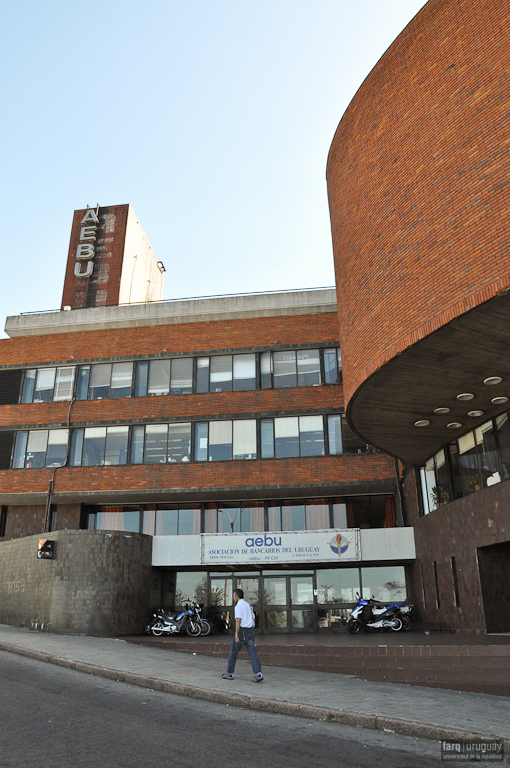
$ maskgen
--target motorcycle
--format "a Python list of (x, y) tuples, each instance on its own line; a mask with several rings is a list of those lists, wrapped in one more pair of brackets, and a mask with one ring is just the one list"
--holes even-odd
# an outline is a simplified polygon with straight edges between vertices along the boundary
[(201, 615), (201, 611), (203, 608), (203, 604), (199, 604), (196, 600), (194, 595), (194, 601), (193, 608), (195, 621), (198, 622), (201, 631), (200, 634), (204, 636), (208, 635), (211, 631), (211, 625), (208, 620), (204, 619)]
[(153, 614), (154, 620), (147, 625), (146, 629), (146, 633), (158, 637), (164, 634), (170, 635), (175, 634), (182, 634), (185, 632), (190, 636), (196, 637), (202, 634), (202, 619), (198, 613), (198, 620), (195, 608), (190, 608), (187, 602), (182, 610), (178, 612), (161, 608)]
[(369, 599), (362, 598), (357, 594), (358, 604), (352, 611), (347, 624), (348, 631), (352, 634), (357, 634), (362, 628), (367, 632), (374, 630), (379, 630), (388, 629), (396, 632), (409, 628), (411, 621), (410, 614), (413, 607), (398, 603), (388, 606), (384, 605), (373, 598)]

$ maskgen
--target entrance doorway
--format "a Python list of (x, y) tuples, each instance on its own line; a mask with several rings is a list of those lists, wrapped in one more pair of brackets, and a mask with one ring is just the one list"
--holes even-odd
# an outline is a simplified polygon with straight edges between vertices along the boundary
[(485, 547), (481, 547), (477, 549), (480, 581), (487, 633), (503, 633), (510, 632), (510, 541)]

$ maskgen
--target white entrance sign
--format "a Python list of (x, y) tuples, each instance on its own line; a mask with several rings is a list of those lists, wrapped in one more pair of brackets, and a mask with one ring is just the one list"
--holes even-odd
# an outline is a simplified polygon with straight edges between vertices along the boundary
[(202, 534), (202, 564), (281, 563), (312, 562), (340, 562), (360, 560), (359, 529), (349, 530), (331, 530), (288, 532), (215, 534)]

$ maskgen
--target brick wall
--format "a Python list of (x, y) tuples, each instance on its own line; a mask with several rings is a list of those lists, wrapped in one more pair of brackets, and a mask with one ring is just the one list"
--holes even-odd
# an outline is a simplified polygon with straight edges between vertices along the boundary
[(271, 348), (276, 346), (338, 343), (338, 329), (336, 312), (310, 315), (244, 319), (145, 327), (21, 337), (0, 340), (0, 366), (26, 366), (45, 365), (52, 362), (76, 362), (117, 357), (142, 357), (151, 355), (194, 354), (218, 350), (232, 350), (259, 347)]
[(340, 334), (347, 402), (359, 386), (384, 363), (431, 332), (510, 286), (508, 191), (510, 84), (507, 71), (510, 42), (510, 6), (506, 0), (430, 0), (389, 48), (361, 86), (339, 124), (330, 150), (327, 173), (338, 296)]
[(148, 536), (118, 532), (86, 531), (59, 531), (44, 537), (56, 541), (55, 560), (38, 560), (36, 556), (39, 536), (29, 536), (22, 539), (0, 542), (0, 623), (33, 628), (60, 633), (109, 634), (132, 634), (142, 632), (147, 620), (153, 586), (151, 573), (152, 541)]

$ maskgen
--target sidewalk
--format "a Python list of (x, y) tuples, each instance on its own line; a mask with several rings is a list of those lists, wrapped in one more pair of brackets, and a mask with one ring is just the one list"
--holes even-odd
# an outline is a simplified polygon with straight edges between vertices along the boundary
[(220, 677), (226, 666), (226, 660), (137, 645), (119, 639), (58, 635), (38, 632), (0, 624), (0, 649), (77, 670), (159, 691), (256, 710), (335, 722), (429, 739), (472, 740), (478, 738), (505, 738), (506, 753), (510, 755), (510, 702), (505, 697), (362, 680), (345, 675), (272, 666), (264, 669), (265, 681), (257, 686), (251, 682), (252, 673), (246, 652), (241, 650), (234, 681), (225, 681)]

